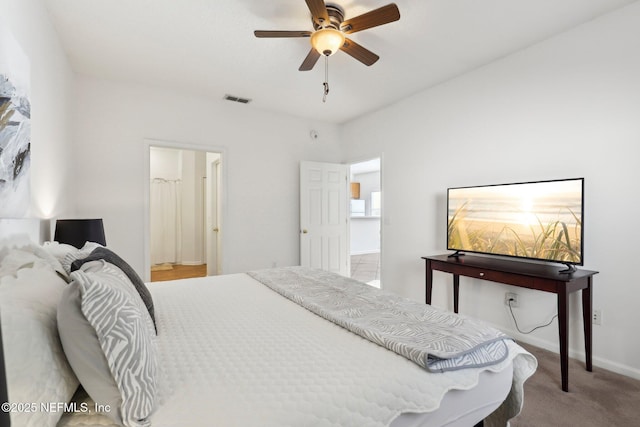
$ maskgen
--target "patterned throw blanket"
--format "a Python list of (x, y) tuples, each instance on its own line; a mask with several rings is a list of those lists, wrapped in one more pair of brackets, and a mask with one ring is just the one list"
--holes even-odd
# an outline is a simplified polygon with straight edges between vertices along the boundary
[(300, 267), (287, 267), (248, 272), (250, 276), (287, 298), (316, 314), (404, 357), (434, 373), (493, 365), (507, 358), (508, 350), (505, 341), (509, 339), (505, 334), (476, 320), (391, 294), (354, 280), (326, 271)]

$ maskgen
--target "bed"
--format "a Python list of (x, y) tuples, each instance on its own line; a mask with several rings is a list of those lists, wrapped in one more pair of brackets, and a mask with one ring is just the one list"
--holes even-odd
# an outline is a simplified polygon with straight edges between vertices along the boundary
[[(150, 284), (135, 283), (125, 261), (106, 248), (90, 243), (80, 250), (53, 243), (42, 245), (13, 237), (0, 244), (0, 307), (9, 411), (13, 426), (256, 426), (472, 426), (480, 423), (503, 426), (520, 412), (523, 402), (523, 383), (536, 369), (536, 359), (512, 340), (479, 321), (406, 300), (352, 280), (318, 270), (291, 267)], [(461, 329), (464, 333), (433, 341), (433, 333), (418, 329), (428, 321), (436, 321), (439, 337)], [(426, 349), (414, 346), (425, 335), (430, 336)]]

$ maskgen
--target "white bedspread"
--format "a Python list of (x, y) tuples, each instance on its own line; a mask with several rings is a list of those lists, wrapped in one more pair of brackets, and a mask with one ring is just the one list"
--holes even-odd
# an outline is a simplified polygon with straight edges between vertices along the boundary
[[(243, 273), (223, 276), (149, 284), (154, 300), (158, 330), (157, 342), (162, 370), (160, 404), (152, 418), (152, 426), (278, 426), (386, 426), (402, 412), (424, 413), (437, 409), (444, 394), (451, 389), (468, 389), (474, 387), (482, 370), (498, 371), (513, 366), (514, 382), (511, 394), (492, 420), (497, 425), (505, 425), (507, 419), (516, 415), (521, 407), (523, 381), (535, 371), (536, 359), (515, 343), (509, 342), (510, 355), (507, 360), (488, 368), (474, 368), (444, 373), (430, 373), (407, 359), (355, 335), (311, 313)], [(82, 414), (77, 415), (70, 425), (83, 425)]]

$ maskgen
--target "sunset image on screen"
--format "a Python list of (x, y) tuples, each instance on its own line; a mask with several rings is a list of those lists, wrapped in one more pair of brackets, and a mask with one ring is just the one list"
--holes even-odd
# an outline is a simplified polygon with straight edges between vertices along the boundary
[(461, 188), (451, 188), (448, 192), (448, 249), (539, 259), (570, 263), (582, 263), (582, 179)]

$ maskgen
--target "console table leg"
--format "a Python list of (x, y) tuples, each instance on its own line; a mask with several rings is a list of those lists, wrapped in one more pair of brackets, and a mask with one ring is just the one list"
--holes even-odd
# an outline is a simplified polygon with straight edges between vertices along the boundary
[(431, 261), (427, 259), (426, 261), (425, 280), (426, 299), (425, 300), (426, 304), (430, 305), (431, 304), (432, 292), (432, 280), (433, 272), (431, 264)]
[(583, 316), (584, 336), (585, 344), (586, 366), (586, 370), (590, 372), (592, 371), (592, 317), (593, 319), (592, 310), (592, 278), (588, 277), (587, 287), (582, 290), (582, 304)]
[(454, 306), (454, 313), (458, 313), (459, 303), (459, 275), (457, 274), (453, 274), (453, 278)]
[(568, 308), (568, 292), (566, 288), (558, 290), (558, 319), (559, 333), (560, 355), (561, 368), (562, 390), (568, 393), (568, 324), (567, 320)]

